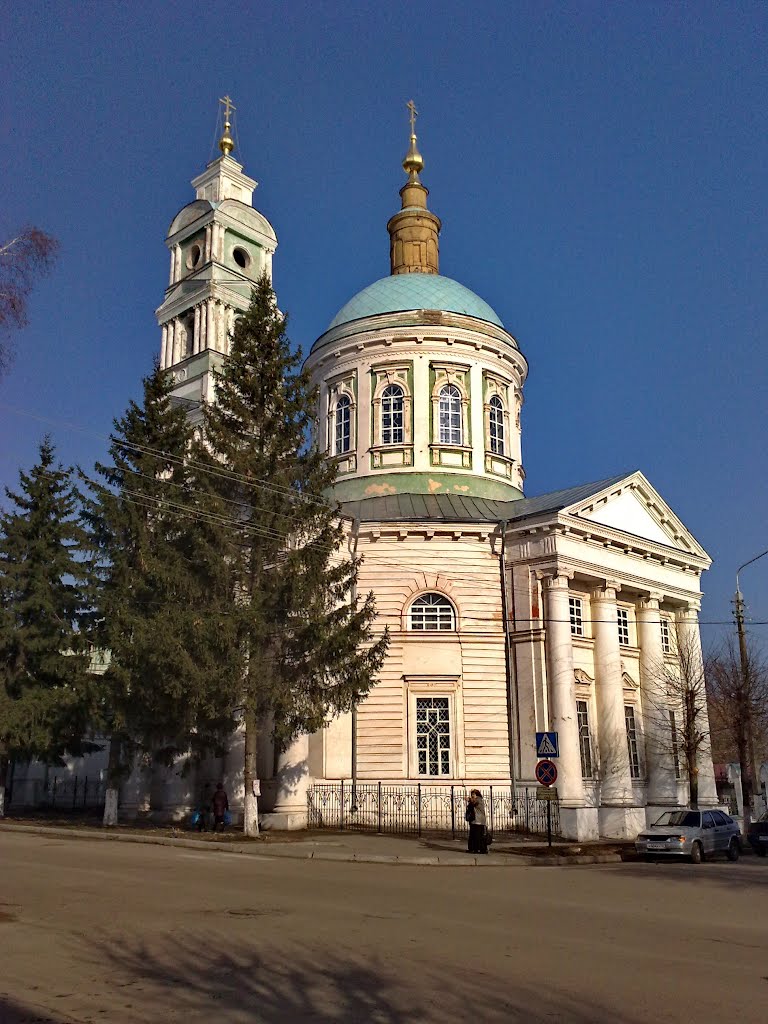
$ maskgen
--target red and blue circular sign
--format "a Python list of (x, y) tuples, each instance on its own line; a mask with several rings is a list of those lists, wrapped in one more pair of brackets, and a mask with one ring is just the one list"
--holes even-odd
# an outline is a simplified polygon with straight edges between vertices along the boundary
[(537, 763), (535, 771), (535, 776), (540, 785), (545, 786), (551, 786), (557, 781), (557, 768), (554, 762), (545, 758)]

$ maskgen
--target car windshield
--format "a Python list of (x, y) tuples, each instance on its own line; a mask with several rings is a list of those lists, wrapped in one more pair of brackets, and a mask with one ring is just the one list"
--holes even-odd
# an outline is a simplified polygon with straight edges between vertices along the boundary
[(691, 827), (699, 827), (701, 822), (700, 816), (699, 812), (681, 810), (670, 814), (668, 820), (661, 822), (661, 818), (657, 824), (661, 823), (665, 825)]

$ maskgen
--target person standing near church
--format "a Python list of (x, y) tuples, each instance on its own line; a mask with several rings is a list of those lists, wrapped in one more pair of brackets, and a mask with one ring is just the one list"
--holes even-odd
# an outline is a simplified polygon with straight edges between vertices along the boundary
[(214, 831), (223, 831), (225, 824), (225, 815), (229, 808), (228, 798), (222, 783), (218, 782), (213, 797), (212, 804), (214, 816)]
[(483, 854), (488, 854), (486, 835), (487, 820), (485, 806), (481, 791), (473, 789), (470, 794), (465, 817), (469, 824), (468, 853)]

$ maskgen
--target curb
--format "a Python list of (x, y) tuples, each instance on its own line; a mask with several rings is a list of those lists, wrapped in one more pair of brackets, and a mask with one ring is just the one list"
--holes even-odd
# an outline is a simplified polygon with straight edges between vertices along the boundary
[(65, 838), (134, 843), (188, 849), (204, 852), (254, 857), (258, 859), (283, 859), (419, 866), (454, 867), (510, 868), (526, 866), (542, 867), (618, 863), (623, 862), (620, 854), (607, 854), (541, 857), (511, 854), (503, 860), (481, 860), (475, 857), (458, 860), (436, 856), (401, 856), (382, 854), (345, 853), (334, 851), (324, 852), (300, 850), (285, 850), (275, 851), (255, 849), (250, 845), (231, 843), (224, 844), (206, 843), (180, 837), (136, 835), (32, 825), (22, 825), (0, 822), (0, 831)]

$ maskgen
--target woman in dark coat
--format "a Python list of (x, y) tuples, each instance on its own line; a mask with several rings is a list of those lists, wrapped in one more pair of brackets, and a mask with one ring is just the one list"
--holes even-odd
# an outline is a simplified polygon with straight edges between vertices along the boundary
[(486, 836), (487, 820), (484, 802), (481, 792), (474, 788), (470, 793), (465, 816), (469, 824), (468, 853), (483, 854), (488, 854)]

